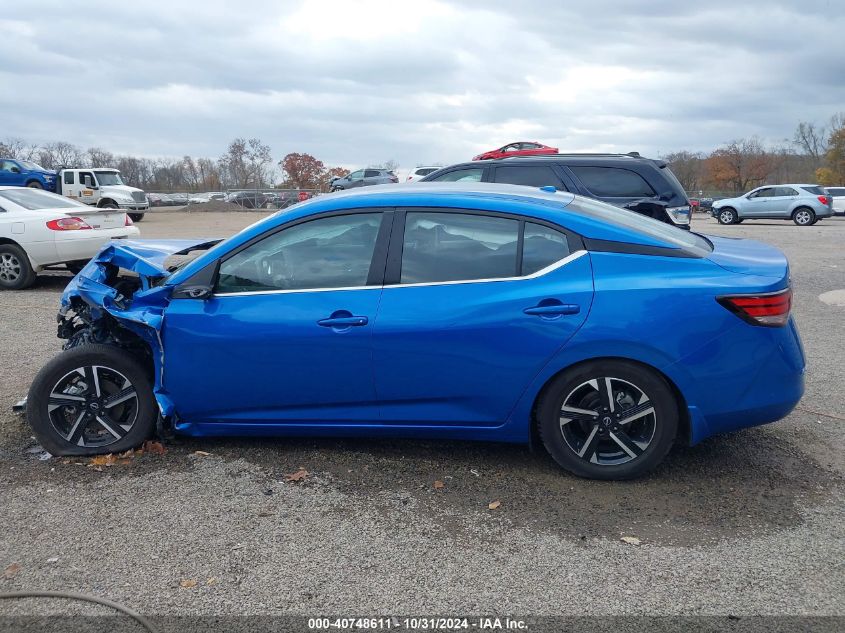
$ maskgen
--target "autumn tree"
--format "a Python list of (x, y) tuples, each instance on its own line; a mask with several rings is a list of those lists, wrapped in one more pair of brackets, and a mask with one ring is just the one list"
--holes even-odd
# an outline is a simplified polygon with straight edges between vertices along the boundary
[(830, 185), (842, 185), (845, 181), (845, 125), (831, 134), (828, 141), (826, 156), (826, 167), (821, 169), (826, 169), (827, 171), (821, 174), (820, 182), (823, 178), (826, 182), (821, 182), (821, 184)]
[(714, 151), (706, 161), (706, 171), (708, 181), (717, 188), (739, 192), (748, 190), (764, 182), (767, 178), (775, 163), (773, 156), (764, 148), (758, 138), (753, 138), (735, 140)]
[(661, 157), (669, 166), (687, 193), (699, 190), (703, 186), (704, 168), (703, 155), (699, 152), (679, 151)]
[(326, 171), (324, 163), (310, 154), (293, 152), (288, 154), (278, 163), (282, 173), (284, 186), (289, 188), (308, 189), (314, 189), (319, 188), (325, 178)]

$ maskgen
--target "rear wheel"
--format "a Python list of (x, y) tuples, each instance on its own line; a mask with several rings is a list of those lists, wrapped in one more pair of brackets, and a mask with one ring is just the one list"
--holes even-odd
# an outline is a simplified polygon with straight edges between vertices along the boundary
[(29, 390), (26, 410), (28, 420), (38, 440), (47, 451), (54, 455), (90, 455), (124, 451), (139, 445), (152, 434), (157, 413), (150, 382), (143, 367), (131, 356), (119, 348), (103, 345), (84, 345), (61, 353), (45, 365), (37, 375)]
[(143, 213), (128, 213), (129, 217), (131, 218), (133, 222), (139, 222), (143, 219), (145, 214)]
[(816, 215), (812, 210), (806, 207), (802, 207), (795, 210), (792, 218), (794, 223), (799, 226), (808, 226), (814, 224), (816, 221)]
[(739, 218), (736, 212), (733, 208), (728, 207), (720, 210), (719, 209), (718, 220), (720, 224), (727, 225), (736, 223)]
[(565, 469), (579, 476), (596, 479), (615, 480), (630, 479), (643, 475), (662, 461), (669, 450), (676, 436), (679, 417), (677, 403), (670, 387), (662, 376), (643, 366), (625, 361), (601, 360), (586, 363), (561, 374), (550, 383), (538, 403), (537, 421), (543, 443), (553, 458)]
[(29, 183), (28, 182), (27, 187), (37, 189), (42, 189), (44, 188), (42, 184), (37, 181), (33, 181)]
[(15, 244), (0, 244), (0, 288), (12, 290), (18, 290), (26, 288), (33, 284), (36, 278), (36, 274), (32, 267), (28, 257), (24, 250)]

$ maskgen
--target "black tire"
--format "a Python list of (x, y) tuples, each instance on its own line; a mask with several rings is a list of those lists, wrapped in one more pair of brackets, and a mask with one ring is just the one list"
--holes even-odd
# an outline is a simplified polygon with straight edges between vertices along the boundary
[(743, 219), (738, 219), (733, 223), (736, 224), (740, 224), (745, 220)]
[(717, 218), (720, 224), (727, 225), (734, 224), (739, 220), (737, 212), (732, 207), (726, 207), (718, 210)]
[(88, 260), (78, 260), (76, 261), (66, 262), (65, 265), (70, 272), (75, 275), (79, 273), (82, 269), (88, 262)]
[(117, 209), (119, 208), (117, 204), (111, 201), (108, 201), (103, 204), (98, 205), (99, 208), (104, 209)]
[[(605, 480), (625, 480), (642, 476), (660, 463), (669, 451), (677, 433), (679, 419), (678, 404), (670, 386), (662, 376), (645, 366), (622, 360), (595, 360), (564, 371), (549, 383), (538, 401), (536, 422), (544, 445), (555, 461), (564, 469), (581, 477)], [(607, 399), (607, 379), (613, 394), (613, 405)], [(564, 405), (578, 409), (565, 411)]]
[(44, 189), (43, 185), (40, 182), (36, 181), (32, 181), (27, 184), (27, 187), (37, 189)]
[(15, 290), (25, 289), (33, 284), (37, 276), (25, 251), (16, 244), (0, 244), (0, 289)]
[[(26, 409), (27, 418), (41, 446), (53, 455), (91, 455), (120, 452), (136, 447), (152, 435), (157, 417), (157, 410), (149, 378), (143, 366), (127, 352), (116, 347), (105, 345), (83, 345), (61, 353), (48, 362), (37, 374), (29, 390)], [(50, 397), (55, 393), (61, 393), (64, 398)], [(107, 415), (99, 417), (105, 411)]]
[(808, 207), (799, 207), (793, 212), (792, 219), (795, 224), (799, 226), (810, 226), (816, 223), (816, 215), (813, 210)]
[(129, 217), (131, 218), (133, 222), (139, 222), (143, 220), (145, 214), (143, 213), (128, 213)]

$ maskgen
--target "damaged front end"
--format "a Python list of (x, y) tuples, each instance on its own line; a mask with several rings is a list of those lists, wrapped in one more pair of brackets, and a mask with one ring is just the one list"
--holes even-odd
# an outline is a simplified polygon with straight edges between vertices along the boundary
[(66, 339), (63, 349), (70, 349), (85, 344), (106, 344), (122, 348), (140, 360), (148, 370), (161, 414), (165, 419), (173, 413), (173, 405), (162, 390), (162, 372), (164, 356), (161, 335), (164, 310), (169, 303), (171, 288), (163, 283), (174, 271), (186, 262), (169, 267), (165, 266), (169, 258), (207, 250), (222, 240), (212, 240), (112, 241), (104, 247), (80, 272), (64, 290), (57, 319), (59, 338)]

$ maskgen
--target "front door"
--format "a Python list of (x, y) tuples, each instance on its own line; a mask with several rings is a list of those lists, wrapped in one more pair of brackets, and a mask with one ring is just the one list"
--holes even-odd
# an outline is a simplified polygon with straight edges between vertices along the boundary
[[(525, 388), (549, 360), (583, 324), (592, 302), (593, 282), (589, 258), (584, 250), (573, 252), (575, 241), (559, 230), (546, 225), (505, 217), (461, 211), (407, 210), (402, 244), (391, 243), (387, 274), (390, 278), (397, 263), (402, 263), (394, 284), (386, 283), (374, 331), (374, 354), (376, 385), (383, 423), (410, 426), (433, 425), (456, 427), (499, 426), (505, 422)], [(401, 256), (394, 261), (395, 246), (401, 246)]]
[(755, 191), (748, 195), (740, 211), (740, 218), (762, 218), (770, 215), (775, 193), (775, 187), (765, 187)]
[(0, 160), (0, 185), (7, 186), (21, 186), (24, 184), (20, 166), (15, 161), (9, 160)]
[(373, 377), (371, 334), (382, 289), (378, 269), (373, 260), (383, 214), (379, 212), (361, 212), (310, 219), (275, 231), (221, 260), (213, 297), (206, 299), (174, 299), (166, 310), (164, 324), (164, 388), (174, 402), (179, 419), (189, 423), (224, 423), (245, 425), (363, 423), (376, 421), (378, 414)]

